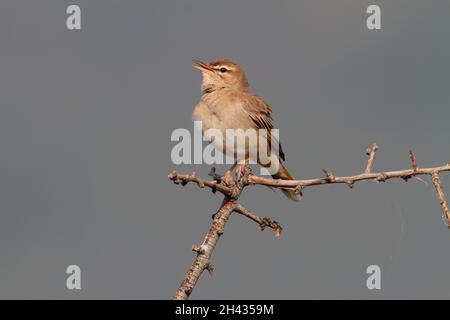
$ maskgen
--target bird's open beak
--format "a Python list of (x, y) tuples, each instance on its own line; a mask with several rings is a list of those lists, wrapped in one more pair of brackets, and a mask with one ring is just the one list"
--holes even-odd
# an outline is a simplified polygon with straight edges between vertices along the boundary
[(193, 63), (193, 67), (196, 69), (200, 70), (202, 72), (214, 72), (214, 69), (213, 69), (208, 65), (198, 60), (194, 60)]

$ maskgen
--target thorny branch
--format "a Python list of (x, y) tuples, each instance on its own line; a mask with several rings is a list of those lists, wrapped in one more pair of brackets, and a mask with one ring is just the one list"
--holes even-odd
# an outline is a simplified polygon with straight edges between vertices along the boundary
[(442, 185), (438, 172), (434, 172), (432, 175), (432, 179), (433, 185), (434, 185), (437, 192), (440, 203), (443, 209), (443, 211), (442, 218), (446, 220), (448, 224), (450, 220), (450, 212), (443, 190)]
[(352, 189), (356, 182), (371, 180), (378, 182), (384, 182), (391, 179), (401, 178), (406, 181), (413, 177), (417, 178), (422, 175), (428, 175), (432, 177), (432, 182), (436, 190), (443, 212), (442, 216), (450, 229), (450, 210), (444, 194), (441, 180), (439, 174), (450, 171), (450, 162), (442, 166), (426, 168), (419, 167), (415, 156), (410, 150), (411, 169), (393, 171), (377, 172), (372, 173), (372, 167), (379, 147), (374, 143), (366, 152), (368, 158), (365, 172), (351, 176), (337, 176), (330, 170), (322, 169), (326, 177), (303, 180), (291, 180), (271, 179), (259, 176), (253, 175), (250, 168), (247, 164), (240, 164), (231, 182), (225, 183), (212, 171), (215, 180), (207, 180), (197, 177), (194, 171), (191, 175), (181, 174), (175, 171), (168, 176), (176, 184), (185, 185), (189, 183), (196, 183), (200, 188), (209, 187), (214, 194), (218, 191), (225, 196), (221, 206), (213, 216), (213, 221), (201, 245), (192, 245), (192, 250), (197, 253), (195, 260), (187, 271), (180, 285), (172, 299), (183, 300), (188, 299), (200, 276), (206, 269), (211, 275), (214, 269), (210, 261), (211, 256), (221, 235), (223, 234), (225, 225), (233, 212), (239, 213), (257, 223), (262, 231), (268, 227), (274, 230), (276, 238), (281, 235), (282, 228), (277, 221), (273, 221), (268, 218), (261, 217), (242, 206), (237, 201), (244, 188), (250, 185), (263, 185), (275, 188), (290, 188), (301, 194), (306, 187), (328, 184), (345, 184)]
[(234, 210), (236, 212), (241, 214), (259, 224), (259, 227), (262, 232), (266, 227), (269, 227), (273, 229), (275, 233), (276, 238), (277, 237), (281, 236), (282, 228), (277, 221), (266, 218), (267, 217), (262, 218), (257, 215), (239, 204), (237, 204)]

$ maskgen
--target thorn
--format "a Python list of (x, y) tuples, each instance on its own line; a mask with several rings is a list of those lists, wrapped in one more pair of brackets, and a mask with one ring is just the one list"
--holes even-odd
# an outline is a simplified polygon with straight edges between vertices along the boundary
[(303, 197), (303, 195), (302, 191), (303, 187), (301, 185), (297, 185), (299, 186), (295, 187), (294, 192), (295, 194), (301, 196), (299, 197)]
[(202, 246), (194, 245), (192, 245), (192, 251), (196, 252), (198, 254), (204, 254), (205, 252), (205, 251)]
[(205, 268), (208, 272), (210, 275), (211, 277), (213, 274), (214, 270), (214, 266), (210, 263), (208, 263), (205, 267)]
[(269, 218), (265, 217), (264, 217), (259, 224), (259, 229), (262, 231), (264, 231), (266, 227), (271, 225), (271, 220)]
[(278, 238), (280, 237), (283, 229), (279, 224), (277, 221), (273, 221), (274, 225), (276, 226), (274, 230), (275, 232), (275, 237)]
[(168, 176), (169, 179), (172, 180), (176, 178), (178, 174), (177, 171), (173, 170)]
[(385, 182), (387, 178), (386, 174), (383, 172), (381, 173), (376, 177), (376, 181), (379, 182)]
[(335, 179), (335, 178), (334, 174), (330, 171), (323, 168), (320, 169), (325, 173), (326, 177), (329, 182), (333, 182)]
[(205, 187), (205, 183), (204, 183), (203, 179), (198, 179), (197, 182), (197, 186), (198, 184), (199, 188), (203, 188)]
[(275, 237), (277, 238), (281, 237), (282, 229), (281, 227), (277, 228), (275, 230)]
[(412, 165), (413, 171), (416, 172), (418, 167), (417, 166), (417, 161), (415, 156), (411, 150), (409, 152), (410, 158)]
[(375, 143), (373, 143), (372, 146), (366, 149), (366, 155), (369, 156), (370, 156), (370, 155), (372, 151), (374, 152), (378, 151), (378, 147), (379, 148), (377, 144)]

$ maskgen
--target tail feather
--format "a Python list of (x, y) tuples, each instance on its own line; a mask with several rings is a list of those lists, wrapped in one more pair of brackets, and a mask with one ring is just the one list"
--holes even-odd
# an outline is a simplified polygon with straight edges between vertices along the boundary
[[(293, 177), (286, 168), (280, 162), (279, 168), (277, 173), (271, 176), (275, 179), (292, 180), (294, 180), (294, 178)], [(294, 189), (280, 189), (284, 195), (290, 199), (291, 200), (297, 202), (301, 200), (301, 194), (297, 193), (296, 193)]]

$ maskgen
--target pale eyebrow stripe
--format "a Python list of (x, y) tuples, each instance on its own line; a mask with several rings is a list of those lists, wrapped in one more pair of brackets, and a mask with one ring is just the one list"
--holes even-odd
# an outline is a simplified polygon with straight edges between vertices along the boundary
[(221, 71), (219, 70), (223, 67), (227, 69), (228, 70), (232, 70), (232, 68), (224, 65), (220, 65), (216, 67), (213, 67), (214, 71), (215, 70)]

